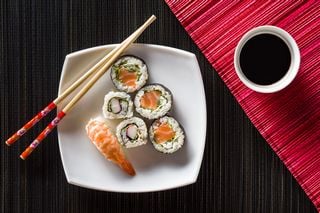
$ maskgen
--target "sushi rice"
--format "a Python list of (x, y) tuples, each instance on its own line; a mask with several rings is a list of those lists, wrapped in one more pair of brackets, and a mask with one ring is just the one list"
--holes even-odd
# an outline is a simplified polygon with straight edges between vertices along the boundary
[(148, 70), (147, 66), (143, 60), (135, 56), (129, 55), (125, 55), (120, 58), (115, 62), (111, 68), (111, 79), (113, 83), (118, 90), (130, 93), (134, 92), (138, 90), (145, 85), (148, 79)]
[(131, 148), (143, 145), (147, 143), (147, 136), (148, 136), (147, 132), (147, 128), (145, 122), (140, 118), (136, 117), (132, 117), (121, 122), (117, 127), (116, 131), (116, 135), (120, 144), (127, 148)]
[(108, 119), (115, 119), (128, 118), (133, 116), (133, 103), (130, 96), (124, 92), (114, 92), (112, 91), (105, 95), (104, 102), (102, 109), (104, 117)]
[(185, 135), (182, 127), (174, 118), (167, 116), (165, 116), (154, 121), (149, 130), (149, 136), (154, 148), (160, 152), (165, 153), (173, 153), (180, 149), (183, 145), (185, 140)]
[(134, 102), (136, 109), (137, 112), (142, 116), (149, 119), (156, 119), (163, 116), (169, 112), (172, 106), (172, 96), (170, 92), (161, 85), (157, 84), (152, 84), (154, 85), (150, 85), (146, 86), (139, 90), (135, 97)]

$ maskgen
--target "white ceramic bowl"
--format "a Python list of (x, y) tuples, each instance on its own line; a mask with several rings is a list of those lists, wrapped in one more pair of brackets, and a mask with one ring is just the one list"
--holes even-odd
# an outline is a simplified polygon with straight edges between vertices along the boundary
[[(234, 66), (237, 74), (240, 79), (246, 86), (255, 91), (263, 93), (271, 93), (279, 91), (283, 89), (289, 85), (293, 80), (297, 74), (299, 69), (300, 63), (300, 52), (298, 46), (293, 38), (289, 33), (284, 30), (280, 28), (275, 26), (266, 25), (264, 26), (257, 27), (250, 30), (246, 33), (243, 36), (240, 40), (236, 48), (234, 56)], [(290, 53), (291, 57), (291, 63), (288, 71), (284, 77), (278, 81), (272, 84), (268, 85), (260, 85), (253, 82), (248, 79), (243, 73), (240, 66), (240, 54), (243, 47), (246, 42), (251, 38), (260, 34), (271, 34), (279, 37), (286, 43), (289, 48)]]
[[(174, 154), (168, 155), (160, 153), (153, 148), (151, 142), (143, 146), (125, 150), (137, 173), (135, 177), (130, 177), (115, 165), (104, 158), (89, 140), (85, 131), (85, 126), (89, 119), (102, 115), (103, 98), (107, 92), (115, 89), (111, 81), (109, 72), (104, 75), (65, 118), (60, 124), (58, 128), (59, 145), (64, 169), (68, 182), (72, 184), (93, 189), (120, 192), (143, 192), (163, 190), (187, 185), (195, 182), (197, 178), (201, 164), (205, 145), (206, 129), (206, 105), (204, 89), (200, 71), (197, 60), (194, 54), (185, 51), (163, 46), (142, 44), (133, 44), (125, 54), (135, 55), (143, 59), (149, 67), (150, 78), (148, 83), (160, 83), (170, 89), (173, 94), (173, 109), (172, 114), (184, 127), (186, 135), (186, 141), (184, 146)], [(59, 90), (59, 95), (75, 80), (80, 76), (116, 45), (107, 45), (91, 48), (70, 54), (66, 57), (62, 72)], [(109, 122), (110, 126), (115, 129), (116, 122)], [(69, 100), (65, 100), (61, 107)]]

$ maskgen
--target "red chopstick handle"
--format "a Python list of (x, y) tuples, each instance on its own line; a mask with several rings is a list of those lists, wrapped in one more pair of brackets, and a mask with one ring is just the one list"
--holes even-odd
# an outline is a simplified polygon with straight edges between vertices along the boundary
[(35, 116), (19, 130), (9, 138), (6, 142), (7, 145), (9, 146), (13, 144), (16, 141), (23, 135), (32, 127), (37, 123), (51, 111), (56, 108), (56, 104), (53, 102), (50, 103), (50, 104), (41, 111)]
[(65, 112), (61, 111), (58, 114), (50, 123), (38, 136), (24, 151), (20, 156), (24, 161), (32, 152), (46, 137), (58, 124), (62, 119), (65, 115)]

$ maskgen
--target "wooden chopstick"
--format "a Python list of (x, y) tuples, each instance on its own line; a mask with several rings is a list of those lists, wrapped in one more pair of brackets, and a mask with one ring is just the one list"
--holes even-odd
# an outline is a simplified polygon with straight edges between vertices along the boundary
[[(55, 99), (47, 106), (43, 109), (36, 115), (27, 123), (10, 137), (11, 138), (7, 139), (5, 143), (9, 146), (13, 144), (15, 142), (22, 136), (32, 127), (37, 123), (50, 112), (57, 107), (57, 105), (67, 97), (87, 79), (95, 73), (102, 65), (106, 63), (117, 50), (117, 48), (115, 48), (111, 51), (92, 67), (82, 76), (77, 80), (69, 87), (59, 96)], [(134, 33), (133, 33), (121, 43), (118, 47), (119, 47), (129, 41), (134, 35)]]
[[(57, 107), (58, 104), (62, 101), (80, 85), (95, 72), (96, 72), (98, 68), (114, 54), (116, 49), (114, 49), (105, 56), (96, 64), (92, 67), (82, 76), (77, 80), (60, 95), (47, 106), (42, 110), (27, 123), (10, 137), (11, 138), (7, 139), (5, 143), (9, 146), (13, 144), (15, 142), (22, 136), (32, 127), (37, 123), (50, 112)], [(130, 38), (127, 38), (124, 42), (128, 39)]]
[(77, 103), (89, 90), (97, 81), (111, 66), (114, 62), (129, 46), (131, 44), (139, 37), (142, 33), (156, 18), (153, 14), (148, 20), (129, 37), (129, 39), (118, 47), (116, 49), (114, 53), (110, 58), (94, 75), (89, 81), (75, 96), (58, 114), (50, 123), (39, 135), (24, 151), (20, 156), (20, 158), (25, 160), (32, 152), (58, 124), (64, 117)]

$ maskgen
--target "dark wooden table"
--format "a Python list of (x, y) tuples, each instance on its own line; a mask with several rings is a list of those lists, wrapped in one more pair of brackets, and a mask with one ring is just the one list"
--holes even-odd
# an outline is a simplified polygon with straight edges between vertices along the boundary
[[(76, 213), (89, 212), (247, 212), (315, 212), (315, 208), (297, 183), (277, 156), (253, 126), (227, 88), (168, 8), (164, 1), (122, 0), (52, 0), (48, 1), (32, 0), (1, 0), (0, 5), (0, 61), (1, 121), (0, 125), (2, 142), (0, 152), (1, 163), (0, 196), (2, 213), (9, 212), (72, 212)], [(32, 141), (53, 115), (37, 126), (16, 144), (9, 148), (3, 143), (10, 135), (57, 95), (59, 79), (65, 55), (71, 52), (98, 45), (120, 42), (147, 18), (154, 13), (159, 19), (140, 37), (139, 42), (166, 45), (190, 51), (197, 55), (203, 76), (207, 100), (208, 122), (206, 146), (202, 165), (197, 184), (162, 192), (135, 194), (110, 193), (81, 188), (67, 183), (60, 159), (56, 132), (50, 135), (34, 154), (26, 161), (20, 160), (18, 156), (28, 143)]]

